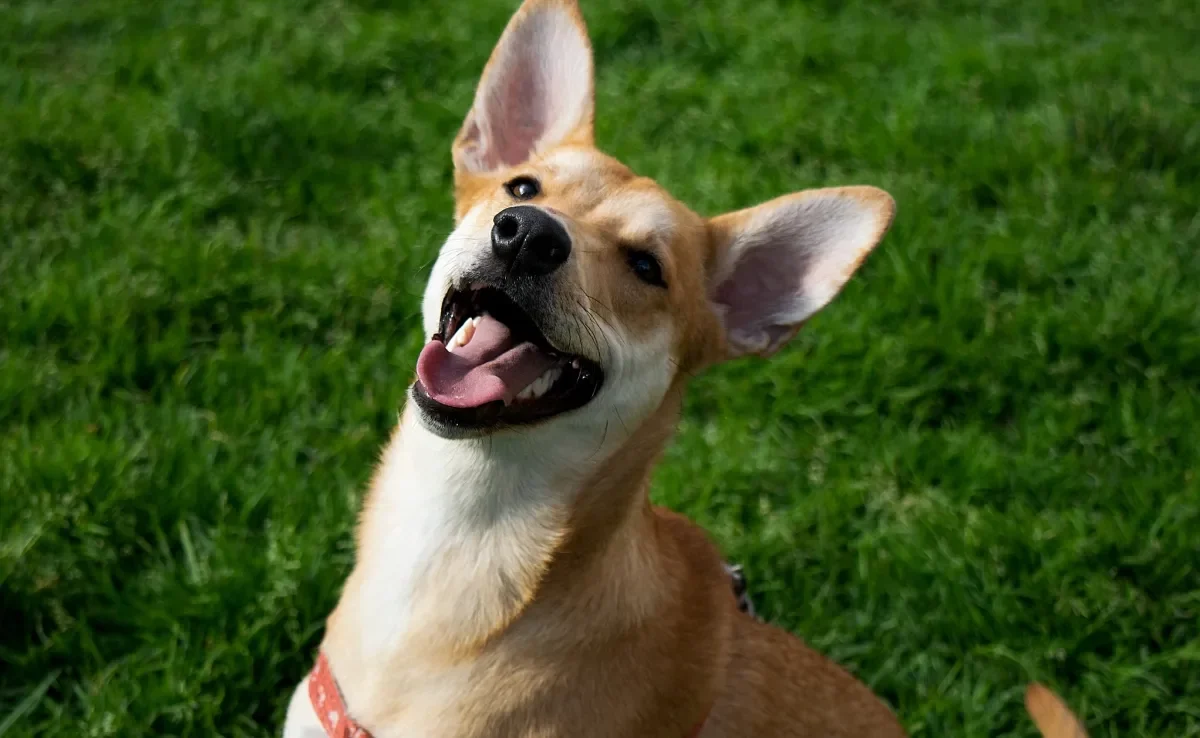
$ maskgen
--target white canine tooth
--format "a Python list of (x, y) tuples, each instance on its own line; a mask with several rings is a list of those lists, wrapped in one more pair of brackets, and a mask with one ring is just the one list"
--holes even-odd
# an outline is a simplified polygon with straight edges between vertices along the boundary
[(465, 321), (455, 334), (447, 345), (447, 350), (453, 353), (456, 348), (466, 346), (472, 338), (475, 331), (477, 322), (474, 317)]
[(534, 384), (534, 388), (536, 396), (541, 396), (552, 387), (558, 376), (560, 371), (556, 368), (552, 368), (543, 374)]

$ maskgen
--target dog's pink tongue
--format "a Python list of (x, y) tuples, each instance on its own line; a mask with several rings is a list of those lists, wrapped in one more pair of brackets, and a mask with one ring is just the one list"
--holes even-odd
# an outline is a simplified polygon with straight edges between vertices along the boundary
[(498, 400), (508, 403), (522, 390), (553, 366), (554, 360), (531, 343), (515, 343), (507, 326), (489, 315), (484, 315), (477, 323), (473, 336), (466, 346), (458, 347), (452, 354), (441, 340), (430, 341), (421, 352), (416, 366), (418, 378), (427, 395), (438, 403), (455, 408), (473, 408)]

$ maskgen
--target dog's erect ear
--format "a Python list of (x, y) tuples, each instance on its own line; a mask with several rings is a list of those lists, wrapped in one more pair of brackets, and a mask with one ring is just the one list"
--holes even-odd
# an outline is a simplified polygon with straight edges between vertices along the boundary
[(592, 143), (593, 77), (592, 53), (584, 21), (575, 0), (526, 0), (510, 21), (486, 65), (472, 106), (453, 145), (453, 158), (456, 170), (473, 173), (486, 172), (523, 163), (534, 153), (565, 142)]
[(831, 301), (886, 232), (895, 211), (895, 202), (887, 193), (872, 187), (849, 187), (804, 191), (772, 200), (759, 206), (719, 216), (708, 222), (715, 247), (715, 267), (709, 294), (724, 322), (726, 359), (748, 354), (769, 355), (786, 343), (807, 319)]

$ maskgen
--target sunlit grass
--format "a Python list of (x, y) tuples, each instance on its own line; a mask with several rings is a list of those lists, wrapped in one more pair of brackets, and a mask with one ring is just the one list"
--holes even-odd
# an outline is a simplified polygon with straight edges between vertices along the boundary
[[(700, 521), (747, 572), (759, 609), (849, 666), (890, 701), (917, 736), (1032, 736), (1019, 699), (1029, 678), (1051, 682), (1102, 736), (1200, 736), (1200, 218), (1200, 5), (1164, 0), (1139, 5), (1058, 0), (790, 2), (585, 1), (598, 55), (598, 143), (704, 212), (716, 213), (804, 187), (867, 182), (888, 188), (900, 202), (896, 226), (855, 283), (776, 360), (723, 366), (695, 382), (680, 435), (655, 479), (655, 497)], [(35, 0), (0, 4), (0, 733), (6, 736), (275, 735), (290, 691), (305, 671), (352, 557), (351, 528), (366, 479), (397, 414), (421, 339), (416, 313), (426, 271), (451, 222), (449, 147), (485, 58), (515, 3), (249, 0), (150, 2)]]

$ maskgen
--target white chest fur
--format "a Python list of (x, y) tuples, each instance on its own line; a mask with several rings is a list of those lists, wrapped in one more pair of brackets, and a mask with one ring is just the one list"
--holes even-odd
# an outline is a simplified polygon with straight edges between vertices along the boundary
[(561, 462), (574, 450), (560, 444), (535, 442), (527, 436), (448, 441), (426, 430), (410, 406), (384, 456), (361, 522), (357, 563), (331, 625), (325, 648), (348, 704), (355, 713), (382, 718), (374, 729), (376, 737), (456, 735), (457, 708), (477, 680), (478, 663), (446, 663), (444, 655), (459, 646), (482, 640), (522, 610), (557, 545), (572, 498), (581, 481), (580, 472)]

